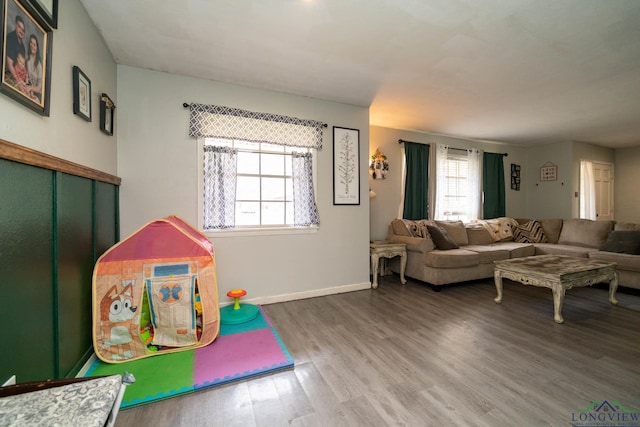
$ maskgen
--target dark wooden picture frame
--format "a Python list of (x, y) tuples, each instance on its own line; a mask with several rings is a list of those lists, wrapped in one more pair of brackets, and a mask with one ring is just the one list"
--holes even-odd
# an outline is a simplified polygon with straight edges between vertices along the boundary
[(109, 135), (113, 135), (114, 129), (114, 122), (115, 110), (116, 106), (106, 93), (102, 93), (100, 100), (100, 130)]
[[(0, 46), (2, 50), (0, 60), (0, 91), (16, 101), (24, 105), (43, 116), (49, 116), (50, 100), (52, 44), (52, 30), (27, 0), (0, 0), (0, 17), (2, 21), (2, 30), (0, 34)], [(18, 37), (21, 32), (22, 38)]]
[(91, 81), (81, 69), (77, 66), (73, 66), (73, 112), (80, 117), (89, 122), (92, 120), (91, 107), (92, 106), (91, 99)]
[(29, 0), (32, 4), (35, 10), (38, 12), (51, 28), (57, 29), (58, 17), (58, 0)]
[(360, 205), (360, 169), (359, 146), (359, 129), (354, 129), (333, 126), (333, 181), (334, 205)]

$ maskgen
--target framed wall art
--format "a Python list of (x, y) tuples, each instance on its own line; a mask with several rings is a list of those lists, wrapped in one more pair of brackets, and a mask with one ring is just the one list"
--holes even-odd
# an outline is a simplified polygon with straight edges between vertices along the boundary
[(1, 75), (0, 91), (11, 98), (43, 116), (49, 116), (51, 75), (52, 41), (52, 31), (27, 0), (0, 0), (0, 17), (2, 21), (2, 30), (0, 34), (0, 45), (2, 49), (0, 60)]
[(359, 130), (333, 126), (333, 179), (334, 205), (360, 205), (360, 200), (359, 149)]
[(558, 166), (549, 161), (544, 164), (540, 169), (540, 181), (556, 181), (558, 177)]
[(89, 122), (92, 120), (91, 107), (91, 81), (82, 71), (78, 66), (73, 66), (73, 112), (80, 117)]
[(38, 12), (51, 28), (57, 29), (58, 13), (58, 0), (30, 0), (37, 12)]
[(521, 165), (512, 163), (511, 166), (511, 189), (516, 191), (520, 191), (521, 169)]
[(115, 105), (108, 95), (102, 92), (100, 100), (100, 129), (105, 133), (109, 135), (113, 135), (114, 127)]

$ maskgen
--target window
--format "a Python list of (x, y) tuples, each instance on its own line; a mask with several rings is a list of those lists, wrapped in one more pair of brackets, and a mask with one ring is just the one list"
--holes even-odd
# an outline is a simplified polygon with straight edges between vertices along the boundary
[(443, 214), (447, 219), (467, 221), (467, 186), (468, 166), (467, 159), (459, 156), (450, 154), (445, 163), (445, 182), (444, 207)]
[[(283, 146), (266, 143), (258, 143), (240, 140), (212, 139), (208, 138), (204, 140), (205, 164), (213, 160), (208, 158), (207, 147), (226, 147), (232, 149), (237, 153), (236, 160), (234, 211), (234, 222), (236, 228), (259, 227), (275, 227), (294, 226), (293, 156), (293, 152), (302, 153), (310, 153), (314, 150), (304, 148)], [(210, 200), (213, 196), (212, 186), (214, 181), (207, 174), (214, 173), (205, 167), (204, 182), (204, 206), (211, 206)]]
[(445, 146), (438, 146), (437, 155), (436, 209), (435, 220), (459, 220), (467, 222), (478, 218), (480, 207), (480, 167), (479, 163), (480, 155), (479, 150), (466, 150), (450, 149)]
[(277, 232), (306, 232), (317, 228), (319, 220), (314, 191), (314, 155), (322, 146), (324, 122), (266, 113), (248, 111), (224, 106), (192, 104), (190, 106), (189, 135), (197, 138), (200, 170), (199, 183), (199, 194), (200, 228), (205, 231), (215, 231), (219, 236), (221, 231), (272, 233)]

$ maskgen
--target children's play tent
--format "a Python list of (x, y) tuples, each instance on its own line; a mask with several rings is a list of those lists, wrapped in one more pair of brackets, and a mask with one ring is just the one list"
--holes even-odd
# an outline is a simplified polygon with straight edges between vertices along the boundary
[(210, 344), (218, 336), (220, 323), (215, 259), (213, 246), (205, 236), (175, 215), (152, 221), (106, 251), (97, 261), (93, 275), (93, 342), (96, 355), (102, 360), (109, 363), (119, 363), (149, 356), (195, 348)]

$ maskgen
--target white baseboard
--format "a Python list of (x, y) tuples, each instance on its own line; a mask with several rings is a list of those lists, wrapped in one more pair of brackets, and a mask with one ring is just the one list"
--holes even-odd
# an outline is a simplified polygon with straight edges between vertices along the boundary
[[(259, 305), (266, 305), (276, 303), (298, 300), (303, 299), (350, 292), (367, 289), (371, 289), (371, 282), (365, 282), (363, 283), (346, 285), (301, 292), (254, 298), (252, 299), (242, 299), (242, 302)], [(220, 306), (226, 305), (230, 305), (230, 303), (225, 304), (220, 304)]]
[(84, 377), (88, 370), (92, 364), (97, 358), (97, 356), (93, 353), (77, 374), (76, 378)]

